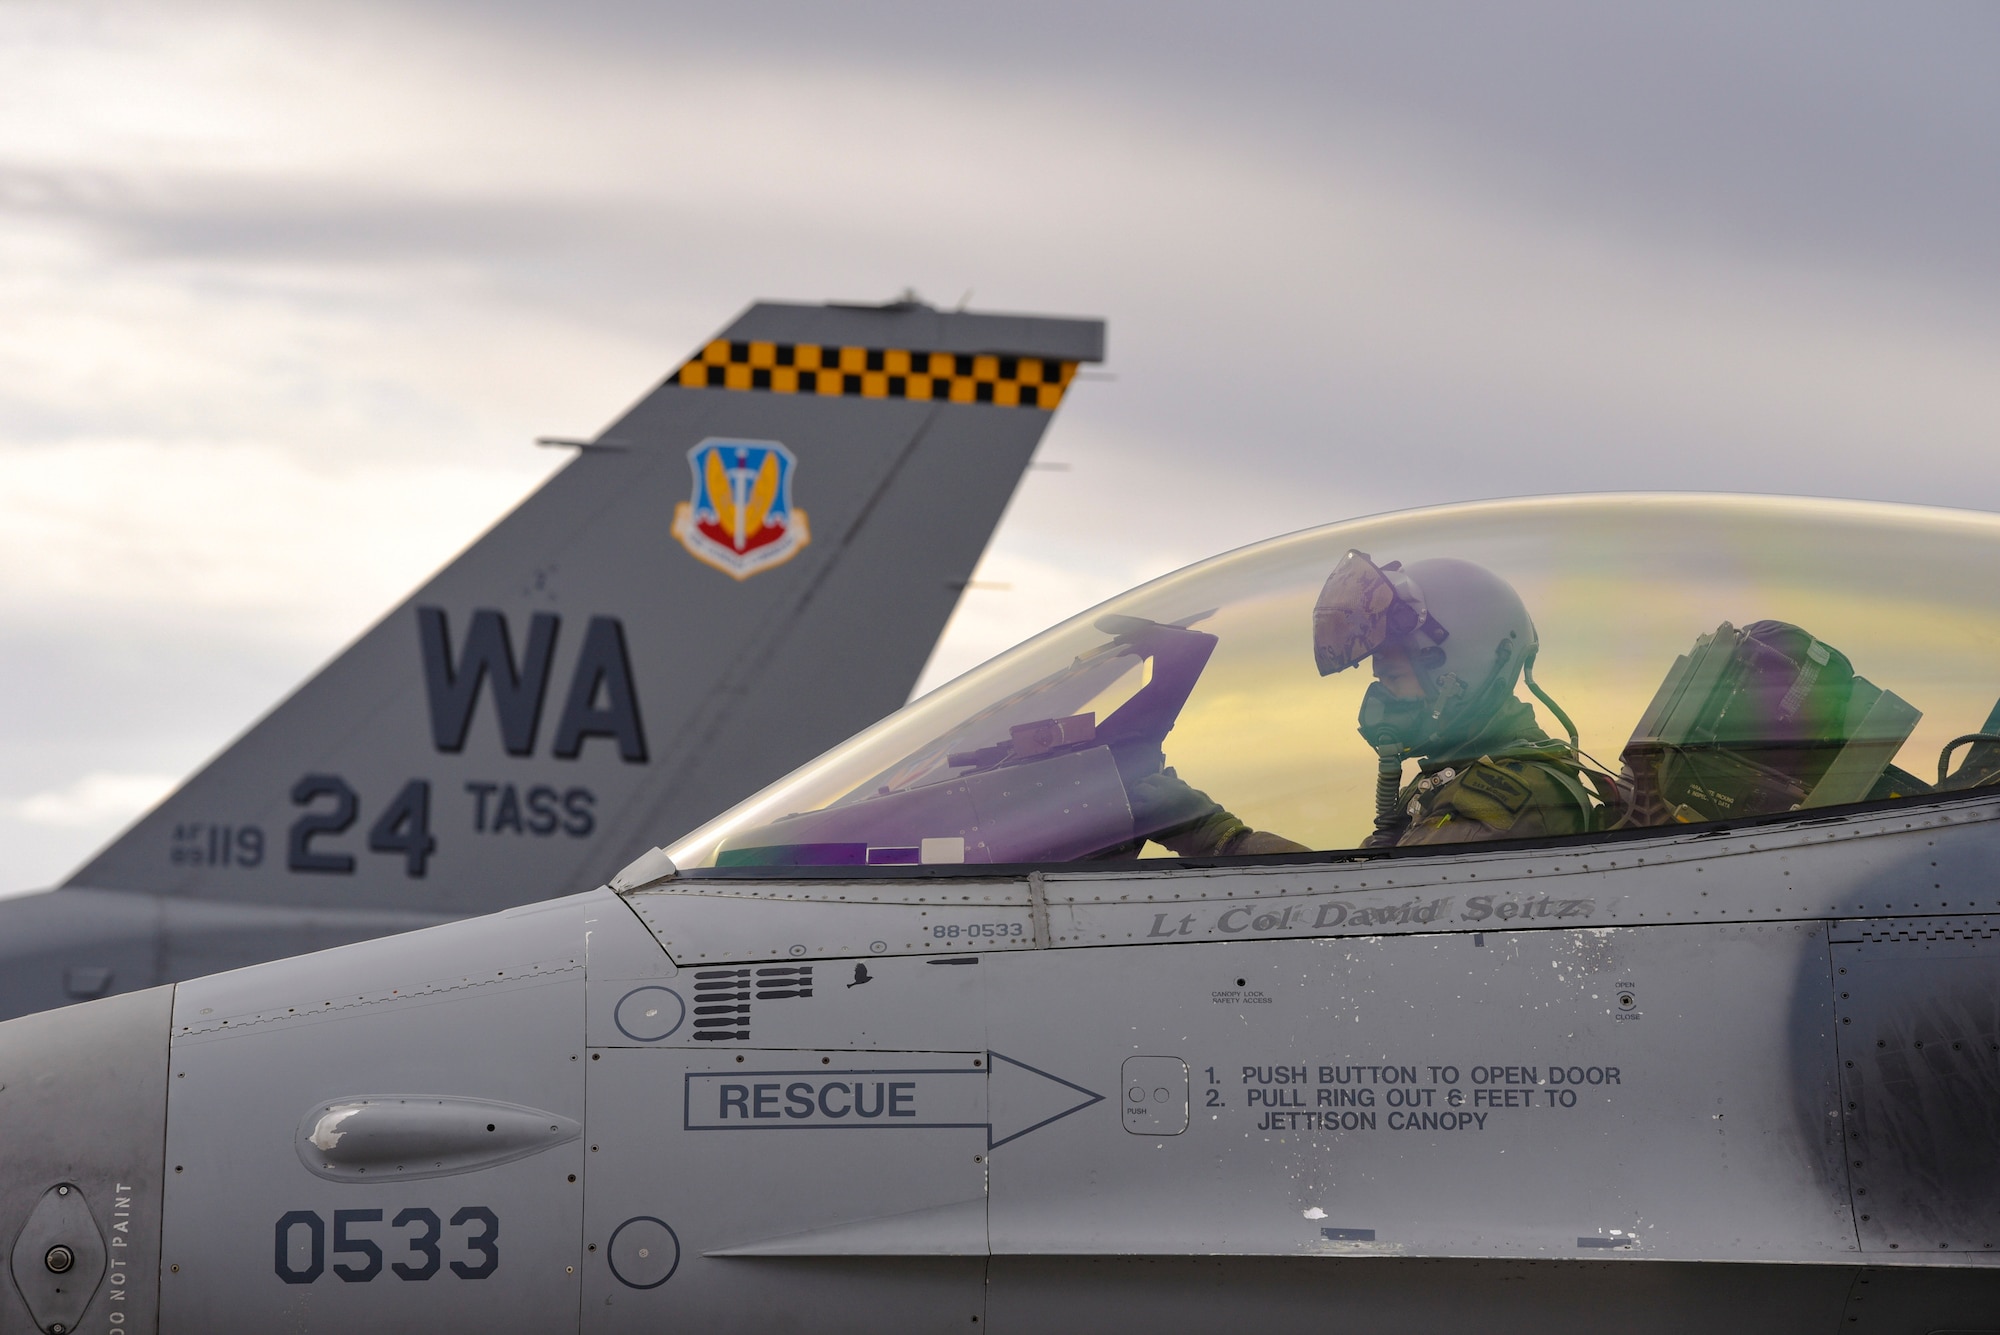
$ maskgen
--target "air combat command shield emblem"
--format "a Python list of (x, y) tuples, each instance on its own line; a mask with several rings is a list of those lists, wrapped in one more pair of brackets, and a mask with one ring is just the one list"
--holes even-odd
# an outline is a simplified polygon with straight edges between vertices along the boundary
[(806, 513), (792, 504), (792, 480), (797, 461), (790, 450), (778, 442), (708, 438), (688, 452), (693, 484), (691, 500), (676, 504), (671, 532), (695, 558), (740, 580), (788, 560), (811, 541)]

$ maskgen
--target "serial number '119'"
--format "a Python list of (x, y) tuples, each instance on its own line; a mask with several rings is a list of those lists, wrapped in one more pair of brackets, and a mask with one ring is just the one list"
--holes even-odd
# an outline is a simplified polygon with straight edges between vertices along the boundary
[(184, 822), (174, 825), (170, 855), (172, 865), (235, 867), (253, 868), (262, 865), (265, 852), (264, 830), (254, 825), (235, 826), (198, 822)]

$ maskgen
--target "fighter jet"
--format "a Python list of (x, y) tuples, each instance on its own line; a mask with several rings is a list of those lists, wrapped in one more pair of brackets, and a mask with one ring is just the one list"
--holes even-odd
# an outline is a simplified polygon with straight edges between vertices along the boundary
[(597, 437), (553, 478), (54, 892), (0, 902), (0, 1018), (490, 911), (597, 884), (662, 833), (690, 828), (905, 702), (1078, 364), (1102, 359), (1101, 322), (938, 311), (911, 299), (881, 307), (754, 304)]
[(1681, 495), (1574, 497), (1466, 505), (1335, 524), (1232, 552), (1131, 591), (937, 689), (585, 894), (12, 1021), (0, 1028), (0, 1242), (9, 1256), (0, 1323), (14, 1331), (1132, 1331), (1941, 1332), (2000, 1327), (2000, 718), (2000, 516), (1853, 503)]

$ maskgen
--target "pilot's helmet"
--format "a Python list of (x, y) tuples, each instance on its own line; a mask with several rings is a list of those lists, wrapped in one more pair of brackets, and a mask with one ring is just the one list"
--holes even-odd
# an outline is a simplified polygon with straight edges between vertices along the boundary
[(1378, 686), (1371, 688), (1375, 714), (1413, 751), (1437, 750), (1476, 734), (1500, 704), (1512, 697), (1523, 666), (1536, 649), (1536, 632), (1522, 600), (1510, 584), (1480, 565), (1450, 557), (1377, 566), (1366, 553), (1351, 550), (1327, 579), (1314, 610), (1314, 649), (1318, 669), (1324, 676), (1353, 667), (1385, 645), (1399, 642), (1406, 648), (1426, 697), (1418, 710), (1390, 703)]

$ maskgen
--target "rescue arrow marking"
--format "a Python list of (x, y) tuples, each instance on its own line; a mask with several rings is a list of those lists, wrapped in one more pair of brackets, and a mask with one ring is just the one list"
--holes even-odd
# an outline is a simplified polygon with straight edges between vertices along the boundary
[[(1104, 1096), (1072, 1082), (989, 1049), (988, 1064), (991, 1075), (988, 1110), (988, 1149), (993, 1149), (1104, 1100)], [(1000, 1134), (1002, 1128), (1018, 1125), (1019, 1129)]]
[(984, 1069), (944, 1068), (889, 1068), (741, 1071), (692, 1071), (685, 1073), (685, 1130), (885, 1129), (985, 1129), (990, 1150), (1104, 1100), (1104, 1095), (1002, 1054), (988, 1052)]

